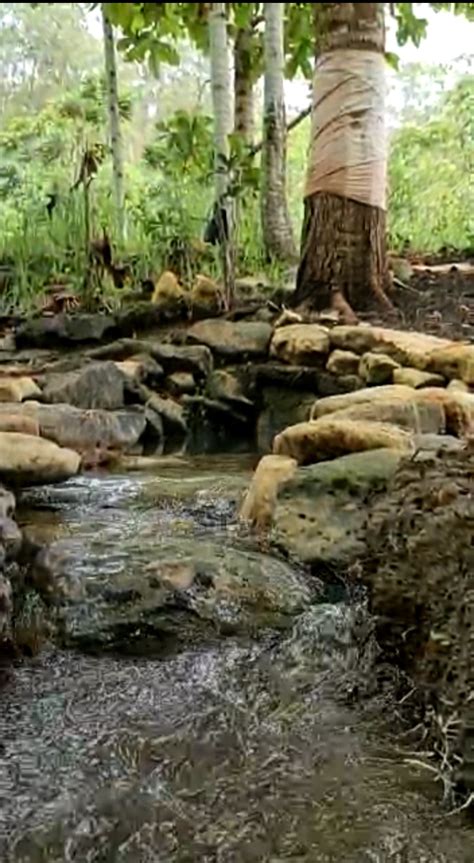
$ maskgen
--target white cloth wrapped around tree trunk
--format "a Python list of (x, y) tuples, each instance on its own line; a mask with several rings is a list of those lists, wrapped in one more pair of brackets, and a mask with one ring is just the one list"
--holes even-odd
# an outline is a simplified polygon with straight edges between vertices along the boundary
[(314, 77), (311, 145), (305, 192), (306, 197), (322, 192), (337, 195), (386, 210), (386, 184), (387, 140), (385, 124), (385, 60), (382, 54), (367, 50), (339, 49), (322, 54), (316, 64)]

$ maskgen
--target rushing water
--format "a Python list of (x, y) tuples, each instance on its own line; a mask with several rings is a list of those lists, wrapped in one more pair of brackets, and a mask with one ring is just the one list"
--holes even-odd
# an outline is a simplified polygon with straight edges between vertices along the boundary
[[(428, 772), (409, 763), (383, 720), (345, 697), (344, 676), (351, 663), (346, 607), (322, 605), (303, 613), (290, 632), (253, 641), (234, 637), (158, 659), (50, 651), (20, 665), (0, 695), (0, 844), (1, 860), (30, 863), (244, 863), (307, 863), (473, 863), (474, 829), (462, 815), (448, 815), (442, 807), (440, 789)], [(209, 459), (165, 467), (155, 473), (81, 478), (56, 489), (34, 492), (20, 510), (22, 522), (32, 534), (62, 546), (68, 565), (78, 578), (91, 578), (105, 567), (112, 574), (144, 564), (162, 537), (201, 541), (236, 542), (232, 518), (236, 497), (248, 481), (251, 463)]]

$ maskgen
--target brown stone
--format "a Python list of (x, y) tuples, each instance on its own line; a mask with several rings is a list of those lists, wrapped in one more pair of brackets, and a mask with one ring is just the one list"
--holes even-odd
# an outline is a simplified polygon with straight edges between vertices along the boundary
[(358, 375), (360, 358), (357, 354), (351, 351), (336, 349), (330, 355), (326, 365), (327, 372), (337, 375)]
[(289, 364), (311, 366), (319, 363), (329, 352), (330, 346), (328, 330), (316, 324), (293, 324), (276, 329), (274, 333), (270, 347), (270, 355)]
[(374, 388), (371, 387), (344, 394), (332, 396), (317, 400), (314, 405), (311, 414), (311, 419), (316, 419), (324, 415), (350, 407), (357, 404), (368, 403), (373, 403), (377, 401), (396, 400), (408, 401), (414, 398), (414, 392), (411, 387), (399, 385), (387, 385)]
[(400, 367), (393, 370), (393, 383), (399, 385), (409, 386), (415, 389), (420, 389), (425, 387), (444, 386), (444, 378), (440, 375), (434, 373), (422, 371), (418, 369), (410, 367)]
[(336, 416), (332, 416), (289, 427), (275, 438), (273, 449), (275, 455), (285, 455), (297, 460), (299, 464), (309, 464), (335, 458), (350, 453), (382, 448), (387, 448), (408, 452), (413, 450), (413, 435), (397, 426), (384, 423), (362, 420), (340, 419)]
[[(395, 330), (363, 324), (351, 326), (336, 326), (330, 332), (331, 343), (333, 347), (354, 351), (360, 354), (371, 352), (383, 353), (391, 357), (401, 364), (424, 370), (428, 368), (427, 363), (428, 356), (439, 350), (452, 347), (452, 341), (421, 333)], [(438, 371), (438, 369), (429, 366), (429, 370)]]
[(359, 375), (364, 382), (369, 385), (381, 385), (393, 382), (393, 374), (395, 370), (399, 368), (399, 364), (388, 355), (380, 353), (380, 354), (368, 352), (361, 357), (359, 365)]
[(37, 398), (42, 392), (34, 381), (28, 377), (7, 377), (0, 377), (0, 402), (14, 402), (18, 403), (31, 398)]
[(0, 432), (0, 478), (8, 484), (19, 486), (49, 483), (61, 482), (75, 475), (79, 470), (81, 460), (78, 454), (70, 449), (62, 448), (52, 442), (39, 437), (18, 433)]
[(426, 361), (426, 368), (431, 371), (438, 373), (449, 379), (459, 379), (469, 386), (474, 386), (474, 345), (450, 342), (447, 346), (438, 349), (432, 350)]

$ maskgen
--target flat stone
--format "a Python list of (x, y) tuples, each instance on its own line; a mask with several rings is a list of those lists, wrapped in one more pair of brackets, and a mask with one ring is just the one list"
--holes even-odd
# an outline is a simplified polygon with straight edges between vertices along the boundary
[(373, 403), (377, 401), (396, 400), (411, 401), (414, 395), (411, 387), (399, 385), (388, 385), (384, 386), (364, 388), (353, 392), (319, 399), (315, 403), (311, 415), (314, 420), (324, 415), (360, 404), (368, 402)]
[(58, 446), (50, 440), (23, 434), (0, 432), (0, 479), (9, 485), (22, 486), (62, 482), (77, 474), (80, 466), (80, 457), (77, 452)]
[(156, 558), (146, 566), (126, 567), (120, 572), (108, 573), (106, 568), (87, 582), (88, 594), (83, 602), (69, 603), (64, 607), (61, 643), (88, 650), (151, 651), (173, 646), (185, 646), (237, 633), (254, 633), (267, 628), (284, 628), (318, 596), (319, 583), (307, 580), (286, 562), (252, 551), (237, 549), (204, 540), (197, 543), (194, 537), (180, 536), (178, 548), (174, 539), (164, 536), (156, 546)]
[(408, 401), (387, 398), (386, 400), (380, 399), (373, 402), (365, 402), (353, 405), (328, 416), (336, 417), (340, 419), (371, 421), (393, 424), (402, 428), (421, 434), (431, 433), (436, 434), (445, 433), (447, 424), (445, 411), (443, 403), (430, 400)]
[(242, 361), (255, 357), (267, 356), (272, 333), (270, 324), (263, 322), (249, 322), (245, 321), (233, 322), (220, 319), (210, 319), (197, 322), (190, 329), (186, 335), (189, 341), (207, 346), (218, 355), (224, 358)]
[(427, 366), (427, 357), (433, 352), (452, 345), (451, 341), (422, 333), (396, 330), (380, 327), (376, 327), (363, 324), (354, 326), (350, 325), (337, 326), (330, 330), (330, 338), (332, 347), (352, 351), (359, 354), (371, 352), (383, 353), (391, 357), (401, 364), (425, 370)]
[(69, 404), (75, 407), (86, 409), (98, 409), (113, 410), (124, 406), (124, 387), (126, 380), (124, 373), (112, 362), (100, 362), (86, 366), (79, 370), (62, 374), (54, 373), (46, 375), (44, 379), (42, 398), (46, 403), (55, 404)]
[(33, 379), (29, 377), (20, 377), (0, 376), (0, 402), (22, 402), (27, 399), (32, 398), (37, 398), (41, 393), (41, 391)]
[(393, 372), (399, 368), (399, 364), (389, 356), (381, 353), (379, 354), (367, 352), (361, 356), (359, 366), (359, 377), (368, 385), (381, 385), (391, 383), (393, 379)]
[(330, 343), (328, 330), (316, 324), (293, 324), (280, 327), (274, 332), (270, 347), (270, 355), (282, 361), (295, 365), (320, 365), (322, 359), (326, 357), (330, 349)]
[[(40, 435), (62, 446), (75, 450), (80, 453), (88, 453), (96, 447), (120, 451), (133, 449), (145, 431), (147, 424), (143, 408), (132, 407), (116, 411), (94, 410), (86, 410), (67, 405), (49, 405), (29, 402), (24, 404), (22, 413), (35, 421), (39, 427)], [(0, 407), (0, 417), (2, 412)]]
[(188, 372), (192, 374), (199, 380), (207, 378), (213, 367), (213, 357), (209, 348), (202, 345), (177, 345), (151, 340), (123, 338), (106, 345), (88, 352), (88, 356), (93, 359), (125, 360), (137, 354), (143, 355), (147, 354), (159, 363), (167, 375), (177, 372)]
[(28, 320), (18, 327), (15, 334), (17, 348), (29, 347), (50, 348), (57, 344), (98, 342), (112, 335), (116, 328), (116, 320), (113, 316), (97, 314), (88, 314), (83, 313), (74, 315), (62, 314)]
[(393, 383), (399, 385), (409, 386), (415, 389), (420, 389), (425, 387), (438, 386), (444, 386), (444, 377), (435, 373), (421, 371), (415, 368), (407, 367), (398, 367), (393, 370)]
[(383, 492), (395, 473), (403, 457), (401, 452), (388, 449), (380, 449), (348, 455), (330, 461), (298, 469), (293, 476), (279, 486), (274, 510), (272, 538), (279, 547), (292, 557), (307, 564), (323, 563), (327, 565), (346, 566), (364, 552), (364, 527), (367, 516), (366, 501), (369, 496)]
[(349, 453), (385, 448), (406, 452), (413, 452), (413, 435), (397, 426), (385, 423), (362, 420), (340, 419), (335, 415), (291, 426), (276, 436), (273, 445), (273, 454), (289, 456), (301, 464), (305, 465), (336, 458)]

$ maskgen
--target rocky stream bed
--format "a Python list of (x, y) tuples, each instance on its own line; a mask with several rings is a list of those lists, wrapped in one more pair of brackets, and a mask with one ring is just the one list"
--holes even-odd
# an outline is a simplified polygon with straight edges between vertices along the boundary
[[(244, 557), (281, 588), (280, 607), (288, 579), (294, 579), (289, 612), (256, 635), (245, 626), (221, 632), (225, 610), (239, 617), (234, 595), (226, 597), (209, 631), (195, 630), (187, 645), (157, 644), (153, 638), (124, 653), (90, 643), (91, 650), (46, 648), (34, 658), (16, 662), (1, 690), (0, 813), (0, 858), (17, 863), (57, 863), (71, 861), (110, 863), (297, 861), (337, 863), (467, 863), (472, 860), (473, 832), (465, 813), (450, 816), (434, 774), (419, 764), (424, 758), (418, 737), (400, 717), (403, 688), (392, 670), (382, 662), (362, 595), (334, 583), (324, 588), (315, 580), (312, 596), (301, 588), (300, 605), (294, 601), (294, 588), (303, 584), (300, 572), (239, 535), (236, 505), (249, 482), (255, 459), (205, 458), (163, 463), (153, 472), (114, 475), (97, 473), (54, 487), (26, 492), (19, 500), (17, 518), (25, 534), (47, 544), (60, 562), (65, 583), (81, 582), (104, 598), (103, 586), (156, 569), (160, 561), (175, 561), (174, 578), (187, 578), (191, 543), (194, 561), (208, 561), (208, 577), (227, 554)], [(189, 609), (175, 607), (167, 610), (180, 621)], [(121, 597), (131, 614), (138, 597)], [(98, 624), (90, 607), (84, 614), (92, 628)], [(254, 614), (266, 614), (264, 600)]]
[(368, 324), (345, 326), (330, 313), (304, 318), (268, 302), (251, 303), (225, 318), (209, 307), (198, 320), (177, 320), (173, 278), (165, 274), (165, 306), (148, 301), (118, 314), (51, 314), (8, 325), (0, 342), (0, 856), (11, 863), (195, 863), (281, 863), (285, 860), (332, 863), (461, 863), (473, 860), (474, 738), (474, 450), (474, 347), (468, 306), (445, 328), (432, 311), (428, 333)]

